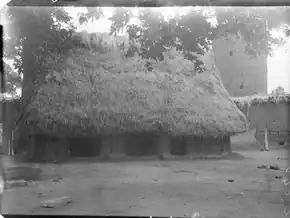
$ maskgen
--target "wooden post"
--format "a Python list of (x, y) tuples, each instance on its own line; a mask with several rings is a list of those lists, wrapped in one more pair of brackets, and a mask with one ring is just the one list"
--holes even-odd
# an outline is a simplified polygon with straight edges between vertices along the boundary
[(13, 134), (11, 126), (10, 127), (8, 131), (10, 132), (8, 132), (9, 136), (8, 141), (8, 154), (9, 156), (13, 156)]
[(268, 139), (268, 135), (267, 124), (264, 131), (265, 140), (264, 141), (264, 149), (265, 151), (269, 151)]
[(10, 133), (12, 133), (11, 142), (11, 151), (12, 155), (15, 155), (15, 149), (14, 136), (14, 131), (12, 128), (12, 132)]
[(251, 106), (249, 102), (247, 104), (247, 110), (246, 114), (248, 121), (249, 119), (250, 106)]
[(12, 140), (8, 139), (8, 155), (11, 156), (11, 141)]
[(30, 129), (31, 139), (31, 149), (32, 147), (31, 151), (32, 149), (31, 153), (31, 157), (34, 158), (35, 156), (35, 150), (36, 152), (35, 145), (35, 140), (34, 129), (32, 128)]
[(230, 156), (231, 153), (232, 155), (232, 150), (230, 137), (228, 136), (225, 137), (227, 138), (223, 138), (223, 143), (225, 143), (226, 147), (227, 150), (226, 150)]
[[(3, 99), (1, 103), (0, 102), (1, 111), (2, 127), (2, 148), (3, 154), (7, 155), (7, 134), (5, 126), (6, 124), (6, 115), (7, 117), (5, 102)], [(0, 94), (4, 95), (3, 94), (6, 92), (5, 81), (4, 74), (3, 70), (0, 74)], [(1, 29), (3, 30), (2, 27)]]

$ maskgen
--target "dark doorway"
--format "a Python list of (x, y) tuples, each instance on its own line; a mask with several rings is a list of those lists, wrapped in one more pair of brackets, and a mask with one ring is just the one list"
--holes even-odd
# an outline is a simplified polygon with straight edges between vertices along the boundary
[[(54, 161), (61, 162), (66, 160), (69, 156), (68, 147), (65, 138), (62, 138), (54, 137), (42, 134), (37, 134), (26, 138), (28, 139), (26, 141), (31, 142), (32, 146), (30, 147), (26, 145), (27, 148), (23, 150), (29, 151), (28, 152), (27, 161), (38, 162), (50, 162)], [(20, 138), (20, 140), (24, 140), (24, 138)]]
[(141, 134), (134, 134), (126, 135), (125, 138), (125, 151), (126, 155), (131, 156), (146, 156), (157, 155), (157, 148), (156, 144), (157, 136), (153, 134), (139, 133)]
[(71, 138), (70, 141), (70, 155), (73, 157), (95, 157), (100, 155), (100, 142), (101, 142), (100, 138), (91, 138), (83, 137), (80, 137), (76, 138)]
[(184, 137), (175, 137), (171, 139), (170, 147), (171, 151), (171, 154), (174, 155), (185, 155), (187, 154), (186, 143), (186, 138)]

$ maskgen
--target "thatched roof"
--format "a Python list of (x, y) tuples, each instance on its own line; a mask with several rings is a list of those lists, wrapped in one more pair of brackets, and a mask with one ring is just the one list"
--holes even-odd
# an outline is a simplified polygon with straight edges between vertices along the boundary
[(290, 100), (290, 94), (285, 93), (287, 94), (275, 95), (262, 95), (260, 94), (251, 96), (239, 97), (232, 97), (232, 99), (239, 108), (243, 108), (245, 106), (257, 105), (272, 104), (289, 104)]
[(56, 134), (66, 135), (77, 134), (89, 135), (145, 132), (162, 133), (179, 136), (185, 135), (212, 136), (217, 137), (231, 135), (246, 131), (248, 126), (247, 120), (243, 114), (231, 100), (221, 81), (215, 72), (208, 72), (192, 77), (185, 78), (182, 74), (174, 75), (166, 72), (146, 71), (141, 67), (142, 60), (133, 58), (122, 61), (122, 72), (116, 72), (111, 61), (101, 62), (102, 56), (83, 49), (78, 49), (71, 52), (66, 60), (54, 65), (53, 74), (49, 76), (48, 82), (42, 86), (28, 108), (31, 113), (28, 123), (34, 125), (36, 130), (55, 135)]

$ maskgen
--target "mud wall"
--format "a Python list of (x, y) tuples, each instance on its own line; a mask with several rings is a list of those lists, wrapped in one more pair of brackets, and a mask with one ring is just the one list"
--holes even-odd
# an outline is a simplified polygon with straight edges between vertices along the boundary
[(270, 104), (255, 105), (251, 105), (249, 108), (246, 106), (240, 109), (247, 117), (250, 123), (250, 129), (254, 128), (263, 129), (267, 126), (268, 129), (274, 131), (279, 131), (277, 130), (286, 131), (290, 131), (290, 119), (289, 121), (290, 115), (290, 105), (282, 104), (278, 104), (268, 103)]
[(251, 129), (256, 129), (256, 133), (257, 137), (263, 137), (265, 127), (267, 126), (269, 133), (269, 139), (278, 139), (279, 137), (284, 138), (289, 134), (290, 130), (290, 104), (280, 104), (268, 103), (270, 104), (255, 105), (251, 105), (248, 110), (247, 106), (241, 109), (241, 110), (247, 117), (249, 121)]

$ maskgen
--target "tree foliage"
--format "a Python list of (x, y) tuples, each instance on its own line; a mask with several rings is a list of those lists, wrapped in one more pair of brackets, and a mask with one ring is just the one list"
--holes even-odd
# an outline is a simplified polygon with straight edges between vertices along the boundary
[[(47, 72), (44, 65), (46, 59), (53, 53), (60, 53), (64, 52), (73, 45), (69, 38), (73, 29), (69, 16), (62, 8), (50, 7), (8, 7), (5, 12), (7, 21), (6, 25), (7, 35), (4, 45), (5, 45), (4, 52), (5, 57), (14, 61), (14, 66), (18, 73), (23, 75), (23, 94), (25, 95), (37, 87), (34, 86), (39, 83), (44, 77)], [(62, 28), (61, 22), (67, 24), (66, 28)]]
[(21, 88), (22, 83), (22, 79), (20, 75), (6, 62), (4, 60), (4, 74), (5, 88), (5, 92), (13, 94), (15, 94), (17, 88)]
[[(289, 36), (290, 13), (289, 8), (284, 7), (276, 8), (225, 7), (217, 8), (211, 8), (211, 12), (206, 8), (196, 8), (192, 7), (186, 14), (176, 16), (165, 21), (160, 9), (139, 8), (137, 17), (140, 21), (140, 25), (130, 24), (130, 19), (134, 16), (132, 8), (117, 8), (110, 19), (112, 21), (111, 34), (115, 34), (119, 32), (125, 31), (129, 34), (130, 38), (138, 41), (141, 45), (142, 49), (140, 53), (144, 58), (163, 59), (162, 53), (167, 49), (163, 46), (174, 46), (178, 50), (182, 50), (188, 60), (196, 60), (196, 66), (199, 71), (202, 64), (193, 53), (201, 55), (208, 51), (211, 44), (211, 40), (218, 37), (223, 37), (227, 38), (229, 34), (237, 36), (245, 40), (246, 44), (245, 52), (254, 58), (262, 54), (271, 55), (273, 46), (283, 44), (285, 41), (280, 37), (274, 37), (269, 33), (275, 28), (282, 28), (286, 36)], [(100, 10), (93, 11), (92, 9), (88, 13), (90, 18), (94, 13), (96, 17), (100, 17)], [(211, 25), (209, 20), (215, 17), (217, 21), (217, 25)]]
[(63, 54), (70, 48), (74, 46), (74, 42), (69, 38), (74, 29), (70, 18), (63, 8), (51, 7), (15, 7), (11, 6), (3, 9), (1, 12), (5, 15), (6, 21), (4, 25), (5, 36), (4, 40), (4, 57), (9, 60), (12, 60), (16, 71), (19, 75), (23, 75), (22, 88), (22, 93), (20, 103), (20, 115), (14, 119), (16, 111), (9, 111), (5, 110), (5, 119), (2, 121), (5, 123), (6, 129), (4, 129), (3, 136), (5, 144), (8, 145), (10, 140), (12, 140), (11, 129), (15, 127), (20, 127), (15, 129), (15, 141), (17, 141), (21, 133), (26, 128), (21, 124), (25, 123), (26, 118), (25, 109), (30, 101), (36, 93), (48, 72), (48, 68), (52, 67), (47, 65), (47, 60), (54, 58), (55, 54)]
[(270, 31), (276, 28), (282, 28), (284, 31), (286, 37), (287, 35), (287, 30), (290, 23), (289, 8), (283, 7), (269, 7), (265, 8), (253, 7), (227, 7), (225, 8), (219, 8), (215, 9), (215, 12), (218, 24), (215, 28), (216, 36), (222, 36), (226, 37), (230, 34), (238, 35), (244, 39), (247, 44), (246, 48), (246, 52), (252, 56), (256, 57), (255, 56), (263, 54), (272, 54), (273, 46), (282, 44), (285, 42), (282, 37), (276, 37), (271, 35)]
[(183, 52), (187, 59), (196, 61), (196, 65), (198, 68), (201, 64), (191, 52), (196, 52), (197, 54), (202, 55), (209, 49), (209, 45), (205, 39), (212, 37), (210, 31), (211, 27), (209, 22), (205, 18), (201, 11), (196, 11), (167, 20), (165, 20), (160, 10), (155, 9), (143, 8), (139, 9), (138, 15), (138, 19), (140, 19), (141, 23), (140, 25), (132, 24), (134, 25), (129, 24), (130, 19), (132, 16), (132, 9), (129, 8), (117, 9), (113, 16), (110, 18), (113, 23), (111, 27), (111, 34), (115, 34), (124, 30), (129, 34), (131, 40), (135, 40), (140, 43), (142, 49), (140, 53), (144, 58), (159, 60), (163, 60), (163, 52), (166, 51), (166, 47), (174, 47), (178, 50)]

